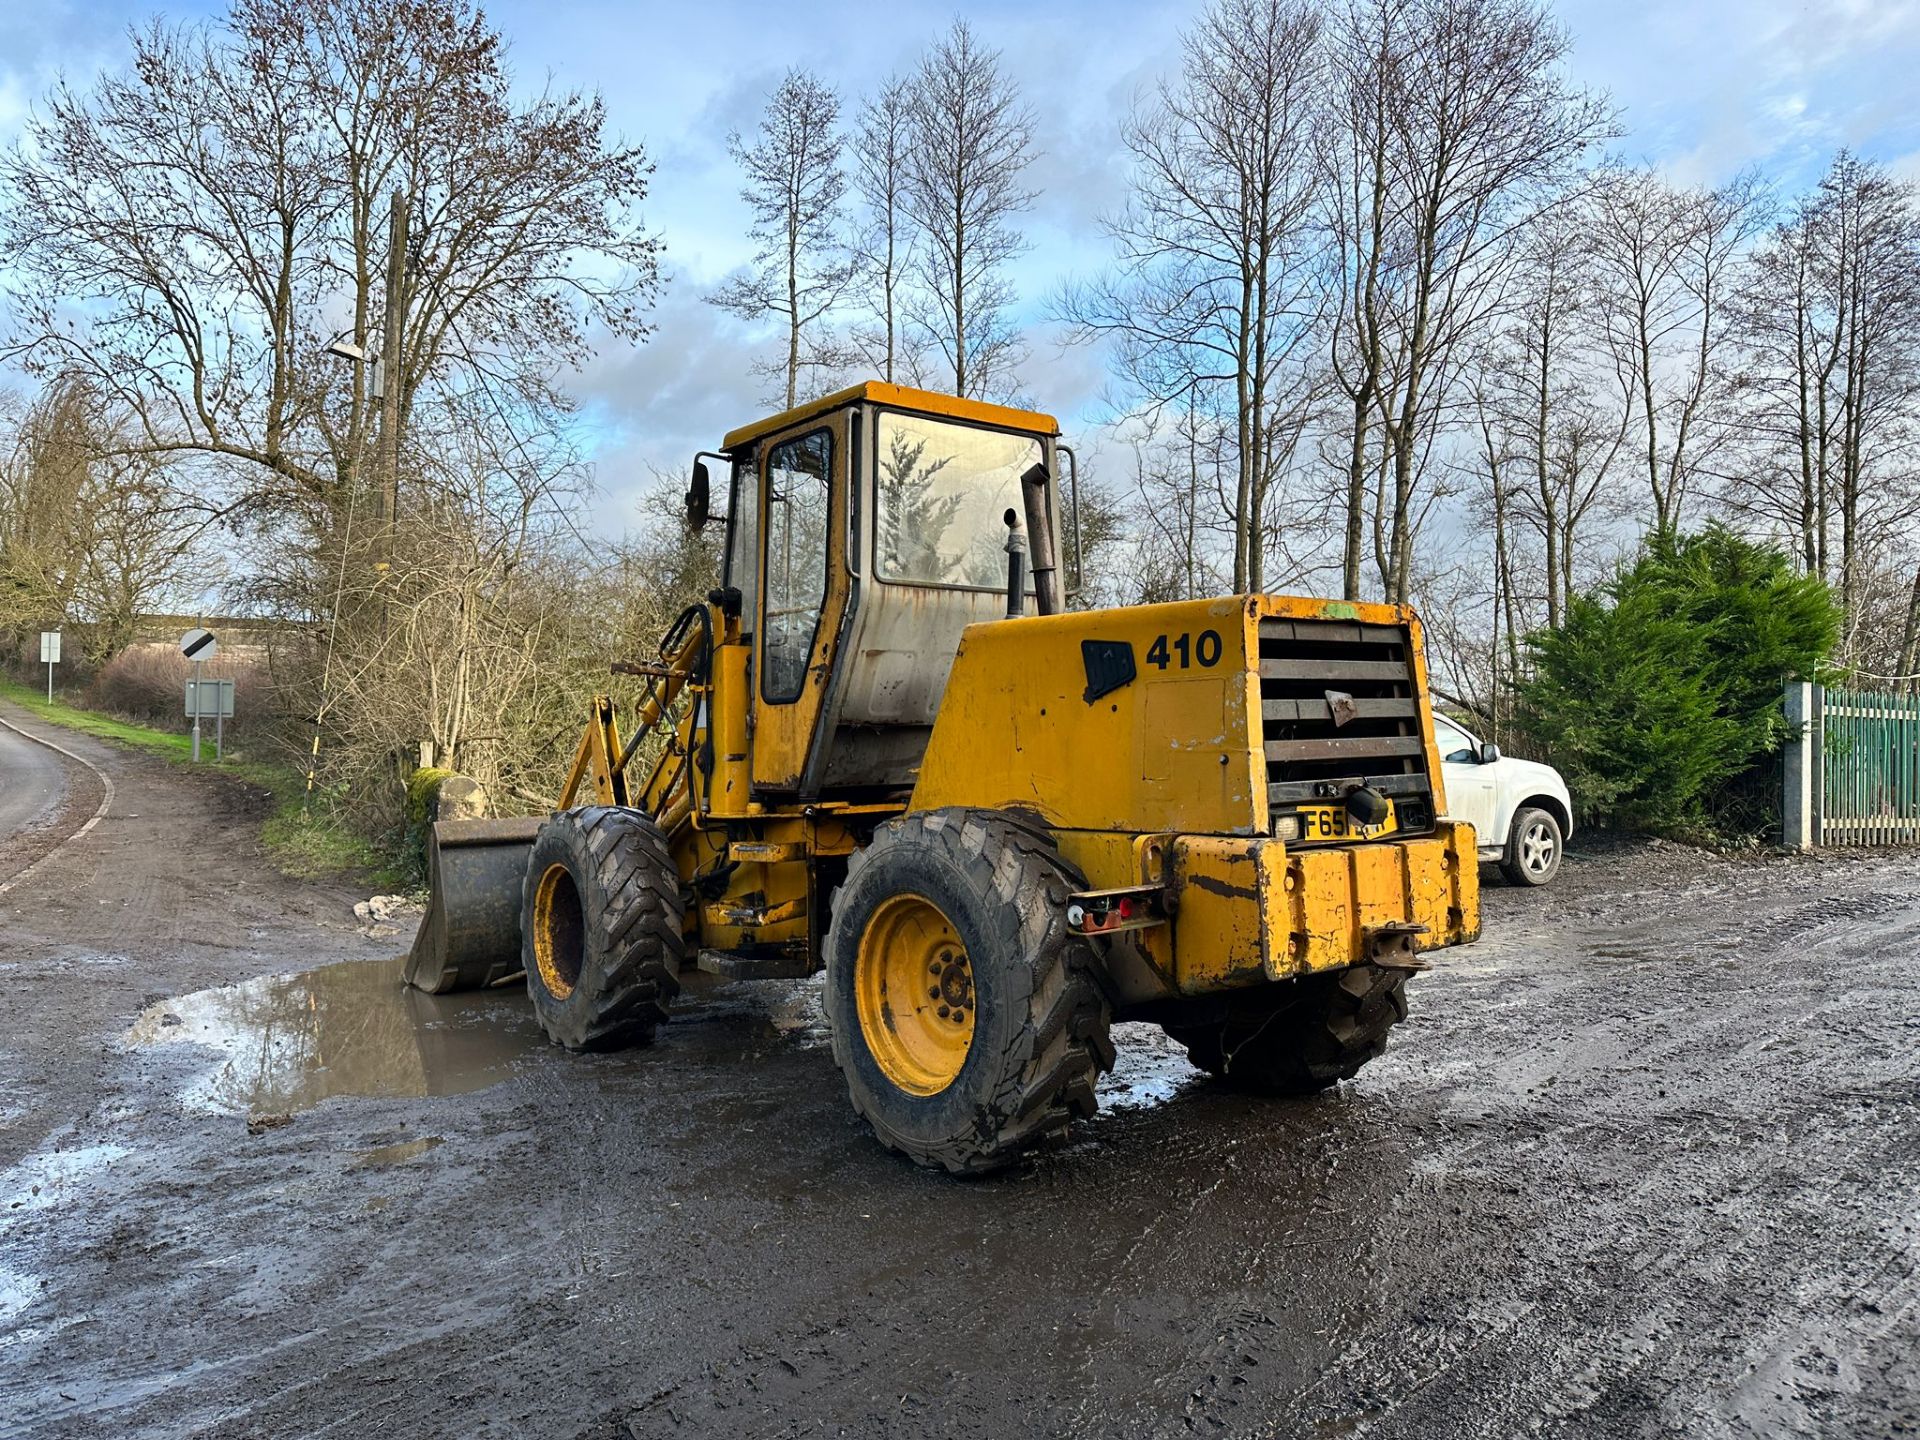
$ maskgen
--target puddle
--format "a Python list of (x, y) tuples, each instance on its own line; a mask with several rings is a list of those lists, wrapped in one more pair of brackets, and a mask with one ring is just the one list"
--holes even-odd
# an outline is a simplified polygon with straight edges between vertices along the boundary
[(409, 1141), (358, 1152), (351, 1163), (355, 1167), (373, 1167), (397, 1164), (417, 1157), (444, 1143), (443, 1137), (430, 1136)]
[(400, 957), (384, 961), (347, 961), (291, 975), (268, 976), (157, 1002), (141, 1013), (123, 1038), (132, 1047), (188, 1042), (225, 1052), (223, 1061), (182, 1096), (190, 1105), (220, 1113), (271, 1116), (301, 1111), (336, 1095), (406, 1098), (464, 1093), (496, 1083), (520, 1057), (547, 1047), (520, 986), (432, 997), (402, 984)]
[(11, 1215), (70, 1204), (75, 1198), (75, 1191), (94, 1171), (102, 1169), (128, 1154), (127, 1148), (109, 1143), (39, 1153), (18, 1163), (0, 1176), (0, 1228)]
[(43, 1286), (39, 1278), (0, 1266), (0, 1320), (5, 1320), (22, 1310), (40, 1295)]
[(1101, 1110), (1153, 1108), (1188, 1090), (1207, 1084), (1207, 1078), (1190, 1063), (1183, 1048), (1164, 1034), (1158, 1026), (1139, 1023), (1125, 1023), (1114, 1026), (1113, 1035), (1117, 1053), (1115, 1069), (1098, 1083), (1097, 1092)]

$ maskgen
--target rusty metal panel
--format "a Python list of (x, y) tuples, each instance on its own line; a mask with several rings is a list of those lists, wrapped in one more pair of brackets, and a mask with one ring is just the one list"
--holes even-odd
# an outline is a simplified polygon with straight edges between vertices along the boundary
[(1355, 845), (1343, 848), (1350, 864), (1355, 922), (1362, 936), (1372, 928), (1407, 921), (1404, 846), (1378, 843)]
[(1176, 986), (1182, 993), (1197, 994), (1256, 983), (1268, 977), (1268, 945), (1262, 907), (1262, 852), (1271, 842), (1211, 836), (1179, 836), (1173, 840), (1173, 951)]
[(1289, 856), (1284, 888), (1287, 901), (1288, 942), (1284, 962), (1273, 978), (1349, 965), (1357, 954), (1358, 937), (1353, 904), (1351, 873), (1344, 849), (1298, 851)]

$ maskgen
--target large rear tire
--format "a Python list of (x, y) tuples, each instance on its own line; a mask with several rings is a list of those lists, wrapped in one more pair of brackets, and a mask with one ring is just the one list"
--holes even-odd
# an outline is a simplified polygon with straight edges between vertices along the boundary
[(1248, 1004), (1223, 1020), (1197, 1025), (1166, 1024), (1167, 1034), (1186, 1047), (1192, 1063), (1235, 1088), (1264, 1095), (1303, 1095), (1318, 1092), (1352, 1076), (1385, 1051), (1389, 1028), (1406, 1016), (1405, 971), (1365, 964), (1338, 971), (1311, 975), (1250, 996)]
[(1095, 980), (1093, 951), (1065, 925), (1066, 897), (1086, 883), (1060, 856), (1045, 831), (993, 811), (949, 809), (912, 814), (880, 827), (871, 845), (851, 859), (845, 884), (836, 893), (826, 945), (826, 998), (836, 1061), (846, 1079), (852, 1104), (883, 1143), (924, 1165), (972, 1175), (1000, 1168), (1030, 1148), (1063, 1140), (1073, 1119), (1094, 1114), (1096, 1077), (1114, 1064), (1107, 1000)]
[(523, 889), (522, 950), (528, 988), (537, 1017), (551, 1040), (572, 1050), (607, 1050), (651, 1042), (655, 1028), (667, 1018), (666, 1002), (677, 993), (685, 946), (682, 932), (684, 906), (677, 873), (663, 833), (645, 812), (615, 807), (590, 807), (553, 814), (541, 827), (530, 853)]

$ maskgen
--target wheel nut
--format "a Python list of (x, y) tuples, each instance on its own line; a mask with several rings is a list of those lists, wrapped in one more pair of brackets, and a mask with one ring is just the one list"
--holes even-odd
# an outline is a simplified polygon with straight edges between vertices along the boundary
[(948, 1005), (941, 1004), (938, 1011), (940, 1018), (947, 1019), (950, 1015), (950, 1011)]

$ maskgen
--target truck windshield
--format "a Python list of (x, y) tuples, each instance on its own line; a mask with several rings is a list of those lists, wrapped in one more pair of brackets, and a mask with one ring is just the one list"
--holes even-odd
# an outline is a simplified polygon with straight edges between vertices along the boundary
[(877, 574), (887, 580), (984, 588), (1004, 588), (1006, 571), (1004, 511), (1011, 508), (1024, 515), (1019, 477), (1042, 457), (1041, 443), (1032, 437), (901, 414), (883, 413), (878, 424), (875, 545)]

